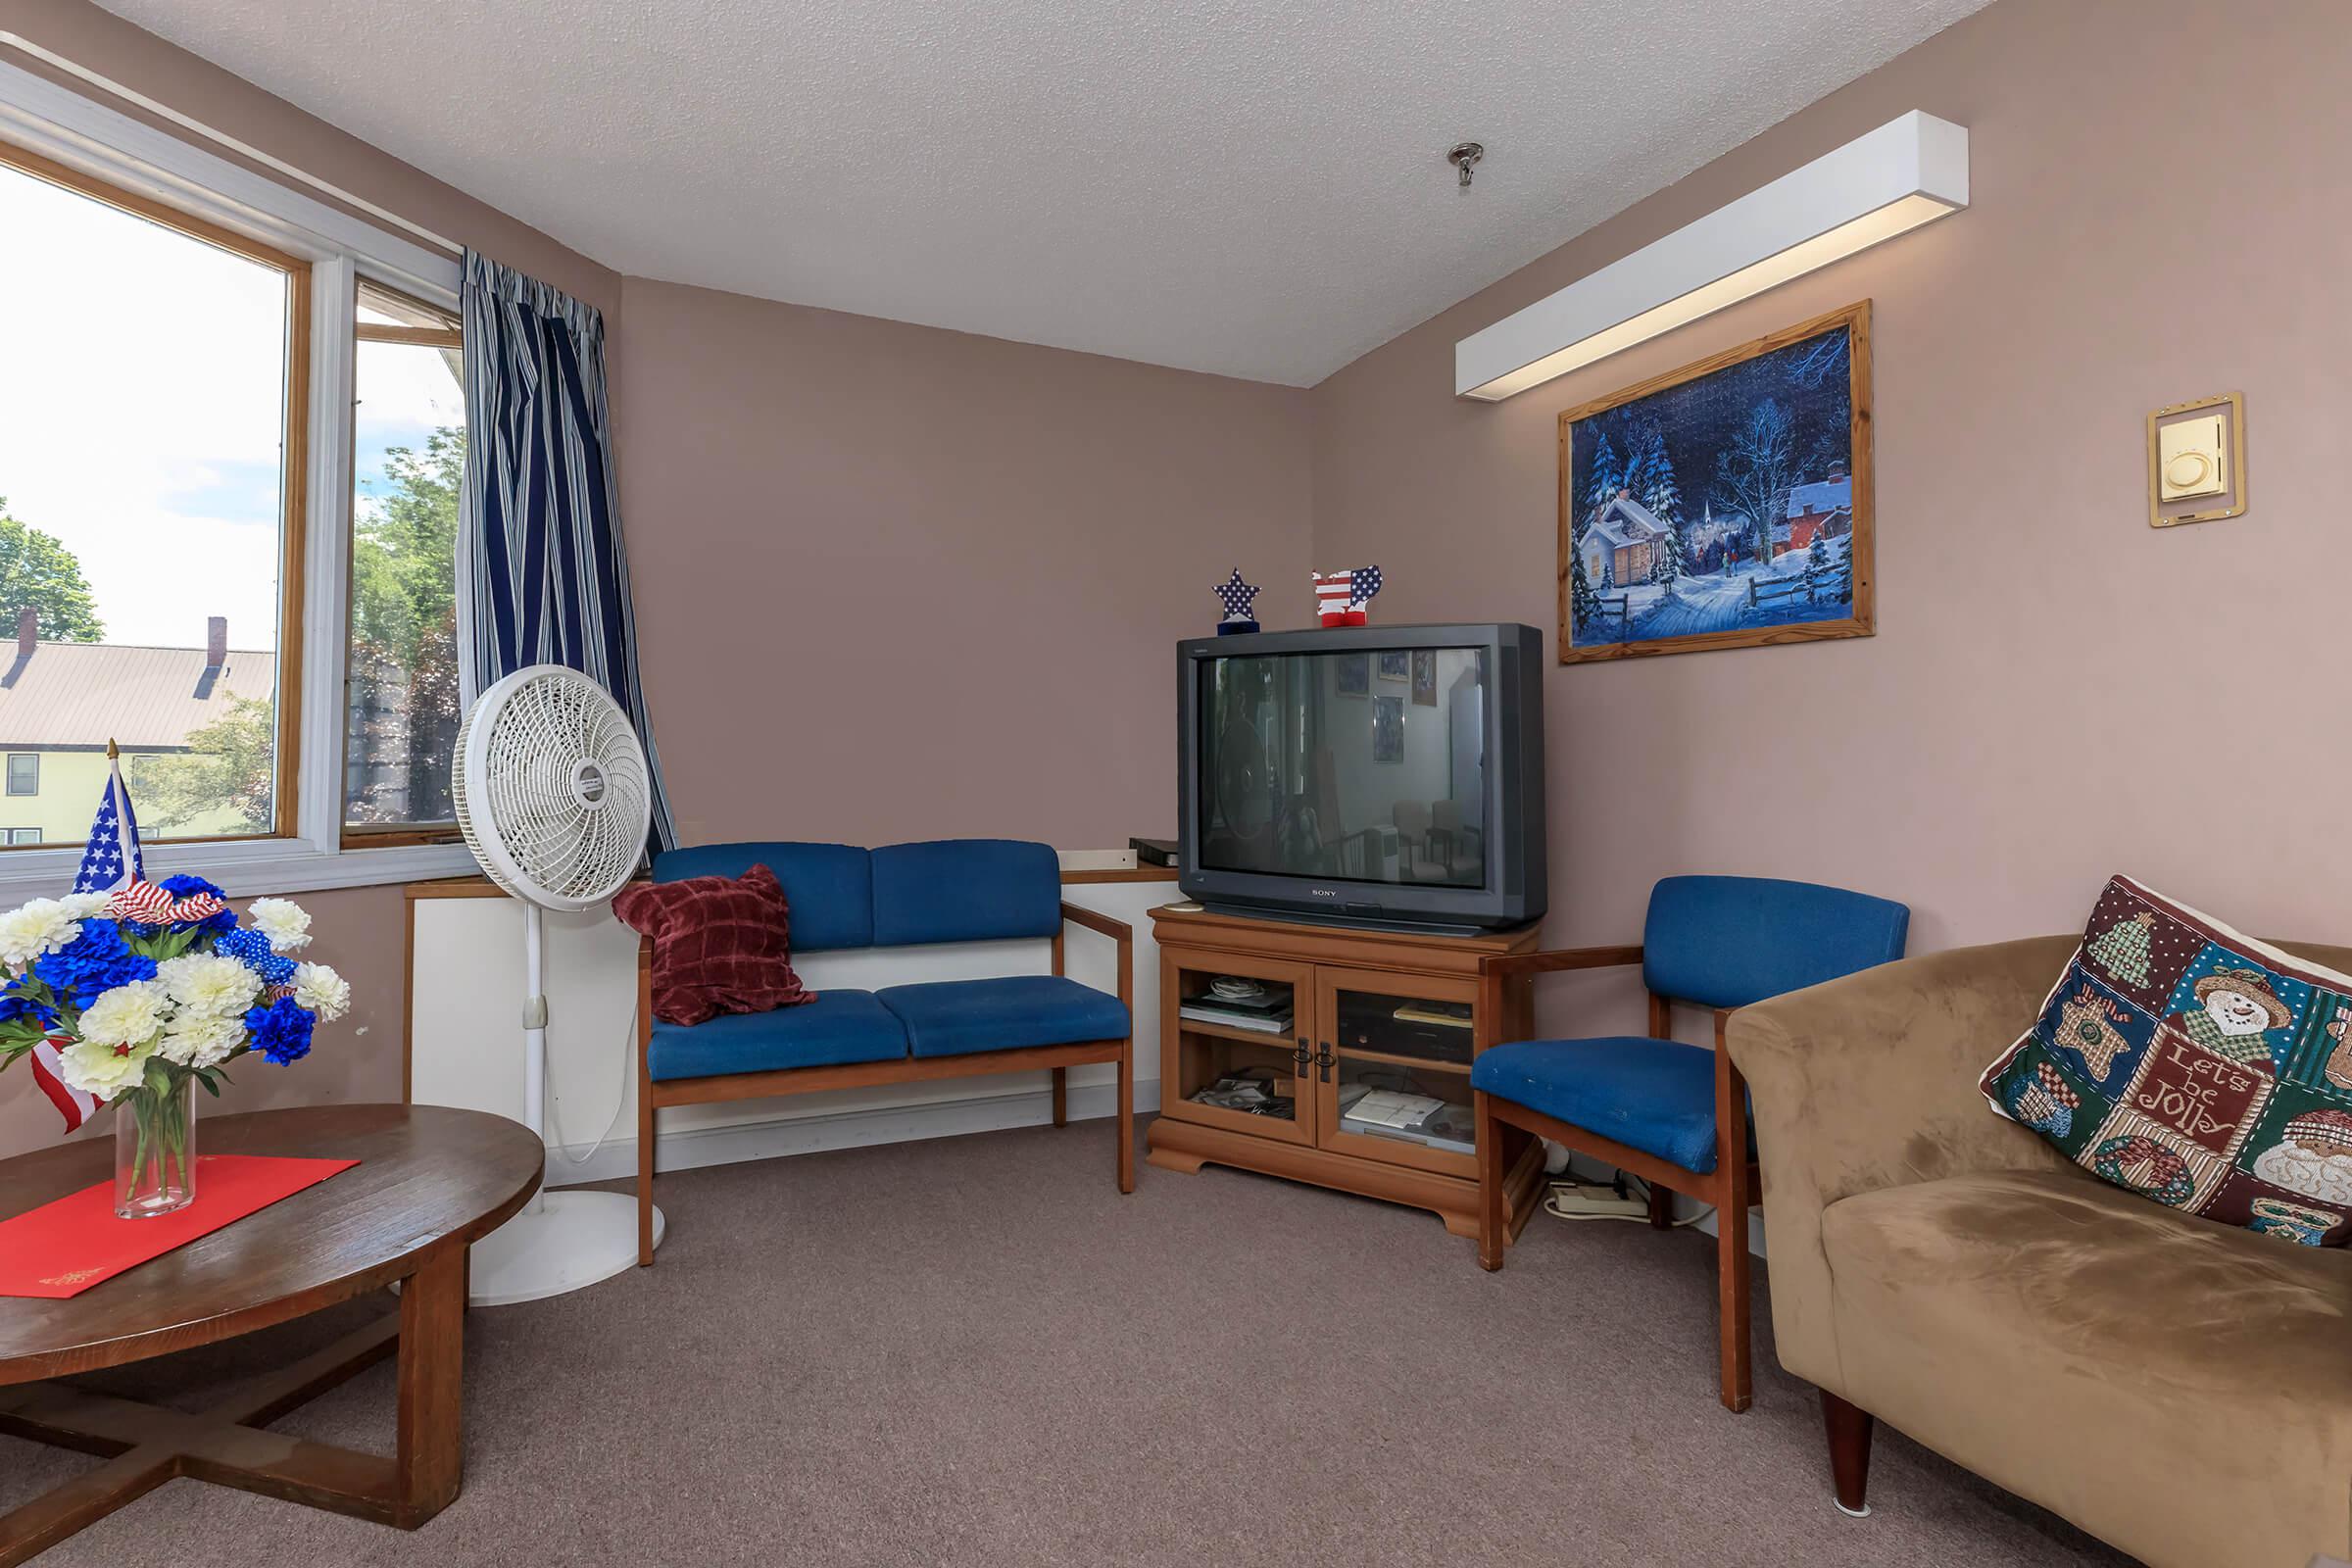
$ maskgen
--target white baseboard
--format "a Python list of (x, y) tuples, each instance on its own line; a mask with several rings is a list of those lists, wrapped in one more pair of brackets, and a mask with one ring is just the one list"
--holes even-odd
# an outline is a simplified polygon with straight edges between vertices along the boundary
[[(666, 1172), (805, 1153), (1050, 1124), (1053, 1110), (1050, 1087), (910, 1105), (870, 1107), (683, 1129), (659, 1136), (657, 1171)], [(601, 1146), (550, 1146), (548, 1186), (561, 1187), (633, 1177), (638, 1162), (635, 1138), (609, 1139)], [(1066, 1095), (1071, 1121), (1115, 1117), (1115, 1084), (1071, 1085)], [(1157, 1110), (1159, 1083), (1149, 1080), (1133, 1086), (1137, 1114)]]

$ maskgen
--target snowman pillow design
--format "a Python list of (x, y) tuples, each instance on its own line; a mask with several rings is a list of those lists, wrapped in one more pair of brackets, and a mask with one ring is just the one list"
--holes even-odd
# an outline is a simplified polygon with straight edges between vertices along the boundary
[(1980, 1085), (1995, 1111), (2030, 1128), (2100, 1178), (2167, 1205), (2301, 1245), (2342, 1246), (2352, 1232), (2352, 977), (2292, 957), (2121, 875), (2103, 891), (2078, 947), (2034, 1027), (1985, 1070)]

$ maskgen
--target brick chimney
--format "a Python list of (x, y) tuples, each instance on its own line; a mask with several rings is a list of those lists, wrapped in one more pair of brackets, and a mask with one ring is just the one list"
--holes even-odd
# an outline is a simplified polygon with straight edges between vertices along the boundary
[(20, 661), (29, 659), (34, 652), (38, 637), (38, 620), (37, 610), (29, 605), (20, 609), (17, 637), (17, 654)]
[(226, 618), (220, 615), (208, 616), (207, 628), (207, 668), (216, 670), (224, 666), (227, 649)]

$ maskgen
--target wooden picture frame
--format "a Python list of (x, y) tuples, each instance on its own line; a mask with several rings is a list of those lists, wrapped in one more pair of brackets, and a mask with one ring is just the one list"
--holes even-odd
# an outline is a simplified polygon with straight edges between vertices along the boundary
[[(1875, 521), (1870, 353), (1871, 300), (1862, 300), (1567, 410), (1558, 416), (1559, 480), (1557, 525), (1558, 661), (1567, 663), (1874, 635)], [(1685, 400), (1661, 397), (1777, 354), (1841, 332), (1846, 366), (1843, 388), (1826, 382), (1832, 447), (1838, 396), (1845, 399), (1844, 459), (1821, 458), (1822, 472), (1809, 482), (1781, 482), (1773, 515), (1759, 525), (1748, 519), (1762, 508), (1714, 516), (1713, 473), (1702, 464), (1682, 478), (1682, 518), (1658, 532), (1638, 561), (1618, 551), (1614, 532), (1589, 538), (1599, 512), (1618, 504), (1595, 501), (1578, 481), (1579, 426), (1589, 426), (1588, 482), (1606, 469), (1595, 451), (1611, 427), (1661, 432)], [(1577, 617), (1579, 564), (1597, 559), (1605, 577), (1618, 560), (1648, 569), (1661, 548), (1688, 562), (1690, 538), (1708, 532), (1697, 560), (1712, 550), (1720, 563), (1714, 572), (1685, 569), (1661, 584), (1649, 575), (1605, 595), (1584, 574), (1592, 593), (1582, 644)], [(1656, 623), (1670, 610), (1689, 611), (1668, 622), (1733, 621), (1721, 628), (1637, 636), (1637, 613)], [(1798, 491), (1840, 491), (1845, 504), (1798, 517), (1788, 499)], [(1795, 450), (1788, 466), (1799, 481), (1818, 454)], [(1824, 540), (1821, 553), (1792, 538), (1799, 529)], [(1676, 602), (1686, 582), (1703, 582), (1706, 591)], [(1792, 549), (1806, 549), (1814, 566), (1785, 560)], [(1607, 615), (1618, 615), (1618, 637), (1605, 637)], [(1740, 608), (1735, 582), (1743, 577), (1747, 604)], [(1689, 518), (1689, 509), (1707, 508), (1703, 524)], [(1612, 514), (1609, 524), (1640, 527)], [(1660, 433), (1660, 451), (1676, 444)]]

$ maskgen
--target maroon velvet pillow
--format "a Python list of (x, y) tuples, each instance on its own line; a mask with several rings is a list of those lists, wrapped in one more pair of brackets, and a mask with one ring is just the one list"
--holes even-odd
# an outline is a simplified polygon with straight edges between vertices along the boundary
[(740, 878), (709, 876), (626, 887), (613, 901), (613, 911), (623, 922), (653, 940), (653, 1013), (661, 1020), (679, 1025), (696, 1025), (719, 1014), (760, 1012), (815, 1001), (789, 963), (789, 906), (776, 876), (765, 864), (755, 864)]

